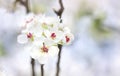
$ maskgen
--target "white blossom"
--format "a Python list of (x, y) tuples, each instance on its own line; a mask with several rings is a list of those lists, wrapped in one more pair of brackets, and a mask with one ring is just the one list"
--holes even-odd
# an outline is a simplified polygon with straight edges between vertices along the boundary
[(59, 50), (57, 46), (53, 46), (47, 45), (44, 43), (39, 43), (39, 45), (33, 47), (30, 52), (31, 57), (38, 60), (41, 64), (45, 64), (48, 60), (48, 59), (50, 56), (53, 57), (57, 55)]
[(29, 45), (29, 44), (31, 45), (30, 48), (31, 46), (30, 55), (31, 57), (37, 60), (41, 63), (45, 63), (49, 57), (53, 57), (53, 56), (57, 55), (59, 50), (57, 45), (59, 44), (63, 45), (67, 45), (71, 43), (74, 39), (74, 37), (69, 28), (64, 26), (64, 24), (60, 23), (60, 19), (56, 17), (47, 17), (44, 15), (36, 15), (30, 14), (25, 20), (23, 28), (20, 35), (18, 35), (17, 40), (19, 43)]

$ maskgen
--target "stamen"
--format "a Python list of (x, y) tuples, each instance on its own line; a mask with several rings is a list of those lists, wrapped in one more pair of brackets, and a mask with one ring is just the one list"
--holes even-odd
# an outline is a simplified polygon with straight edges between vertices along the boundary
[(44, 50), (42, 51), (48, 53), (48, 49), (43, 42), (43, 47), (40, 49)]
[(70, 40), (71, 39), (67, 36), (65, 36), (66, 40), (66, 42), (69, 42)]
[(27, 35), (27, 38), (32, 38), (33, 37), (32, 33), (29, 32)]
[(54, 33), (52, 33), (51, 36), (52, 39), (55, 39), (56, 38), (56, 34)]
[(47, 23), (43, 22), (45, 23), (42, 23), (42, 27), (45, 29), (48, 29)]

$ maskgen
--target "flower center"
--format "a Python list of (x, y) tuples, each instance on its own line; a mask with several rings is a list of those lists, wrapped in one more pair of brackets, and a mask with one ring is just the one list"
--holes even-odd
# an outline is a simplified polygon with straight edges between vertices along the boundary
[(42, 23), (42, 27), (45, 29), (48, 29), (47, 23), (43, 22), (45, 23)]
[(70, 40), (71, 39), (67, 36), (65, 36), (66, 40), (66, 42), (69, 42)]
[(56, 34), (54, 33), (52, 33), (51, 36), (52, 39), (55, 39), (56, 38)]
[(27, 36), (27, 38), (32, 38), (33, 37), (32, 33), (28, 33)]
[(40, 49), (44, 51), (42, 52), (48, 53), (48, 49), (43, 42), (43, 47)]

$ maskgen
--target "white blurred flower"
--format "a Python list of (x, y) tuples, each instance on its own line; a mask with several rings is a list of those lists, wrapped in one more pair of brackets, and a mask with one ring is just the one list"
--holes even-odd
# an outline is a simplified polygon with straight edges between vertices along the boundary
[(1, 71), (0, 72), (0, 76), (6, 76), (5, 72)]

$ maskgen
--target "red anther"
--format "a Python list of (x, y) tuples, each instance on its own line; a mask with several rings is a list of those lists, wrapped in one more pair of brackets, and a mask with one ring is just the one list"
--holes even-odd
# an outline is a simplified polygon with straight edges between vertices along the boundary
[(66, 42), (69, 42), (70, 40), (71, 39), (67, 36), (65, 36), (66, 40)]
[(27, 36), (27, 38), (32, 38), (33, 34), (32, 36), (32, 33), (28, 33)]
[(54, 33), (53, 34), (52, 32), (51, 37), (53, 40), (56, 36), (56, 34)]
[(48, 53), (48, 49), (43, 42), (43, 47), (40, 49), (44, 50), (42, 51)]

